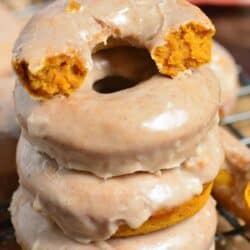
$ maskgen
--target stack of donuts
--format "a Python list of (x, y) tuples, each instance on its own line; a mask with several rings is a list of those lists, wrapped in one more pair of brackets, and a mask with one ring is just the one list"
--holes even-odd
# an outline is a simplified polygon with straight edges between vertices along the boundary
[[(228, 54), (218, 46), (212, 53), (212, 40), (215, 30), (211, 22), (198, 8), (183, 0), (130, 1), (92, 0), (58, 0), (34, 16), (21, 33), (14, 48), (13, 63), (17, 78), (14, 96), (17, 115), (22, 131), (17, 150), (17, 161), (20, 186), (12, 199), (11, 212), (17, 240), (24, 250), (39, 249), (93, 250), (101, 249), (134, 250), (157, 249), (168, 250), (210, 250), (214, 249), (214, 236), (217, 222), (214, 202), (210, 195), (214, 180), (225, 160), (218, 126), (219, 111), (223, 114), (225, 105), (220, 100), (220, 76), (227, 68), (222, 62), (228, 62)], [(236, 89), (238, 80), (229, 78)], [(217, 55), (210, 64), (213, 52)], [(234, 100), (232, 96), (224, 102)]]

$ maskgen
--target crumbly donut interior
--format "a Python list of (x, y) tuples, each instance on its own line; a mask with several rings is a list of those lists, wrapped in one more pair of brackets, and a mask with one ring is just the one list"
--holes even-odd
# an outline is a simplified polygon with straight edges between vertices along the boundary
[(191, 23), (181, 26), (178, 30), (171, 32), (166, 36), (164, 45), (156, 48), (153, 50), (152, 57), (156, 63), (158, 68), (161, 73), (172, 77), (176, 76), (178, 73), (187, 69), (191, 69), (196, 68), (201, 65), (207, 63), (211, 60), (212, 38), (215, 32), (197, 23)]
[(87, 72), (87, 71), (81, 61), (77, 56), (59, 55), (52, 57), (48, 58), (45, 60), (43, 68), (34, 74), (28, 70), (28, 64), (24, 62), (15, 64), (14, 66), (20, 77), (24, 85), (32, 95), (37, 96), (43, 98), (49, 98), (57, 94), (62, 94), (67, 96), (71, 94), (74, 90), (78, 89), (81, 85)]
[(199, 195), (195, 196), (190, 200), (176, 207), (169, 209), (163, 209), (155, 214), (139, 228), (135, 229), (130, 228), (128, 225), (124, 224), (120, 226), (118, 230), (112, 238), (123, 237), (127, 237), (141, 235), (154, 232), (174, 225), (192, 216), (202, 209), (208, 200), (212, 189), (213, 183), (208, 184), (204, 185), (203, 192)]

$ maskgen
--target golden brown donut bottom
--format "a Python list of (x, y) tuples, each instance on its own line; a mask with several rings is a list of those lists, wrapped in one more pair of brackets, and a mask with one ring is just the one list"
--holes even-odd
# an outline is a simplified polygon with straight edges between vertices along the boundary
[(211, 249), (216, 228), (217, 219), (214, 202), (210, 200), (201, 211), (192, 217), (170, 228), (153, 233), (145, 235), (133, 237), (129, 237), (125, 239), (119, 238), (97, 243), (88, 244), (86, 245), (78, 243), (69, 239), (53, 224), (47, 218), (40, 215), (33, 210), (29, 196), (25, 190), (20, 189), (14, 196), (11, 207), (12, 221), (16, 231), (17, 240), (25, 250), (31, 250), (36, 244), (36, 247), (46, 247), (46, 249), (51, 250), (64, 248), (74, 250), (96, 250), (103, 247), (120, 250), (124, 249), (137, 250), (148, 250), (157, 247), (171, 246), (173, 250), (185, 249), (190, 250)]
[(151, 216), (148, 221), (147, 221), (140, 227), (136, 229), (132, 229), (125, 225), (121, 225), (118, 230), (112, 238), (121, 237), (125, 237), (141, 235), (154, 232), (160, 230), (173, 226), (178, 223), (189, 218), (198, 212), (204, 207), (208, 200), (212, 189), (213, 183), (209, 183), (211, 184), (204, 185), (203, 191), (201, 194), (194, 197), (190, 200), (176, 207), (166, 210), (162, 210)]

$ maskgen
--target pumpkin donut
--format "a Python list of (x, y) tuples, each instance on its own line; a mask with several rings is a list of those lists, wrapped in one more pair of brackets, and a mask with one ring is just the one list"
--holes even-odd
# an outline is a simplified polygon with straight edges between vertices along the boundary
[(13, 60), (14, 67), (22, 83), (31, 94), (39, 98), (49, 98), (57, 94), (69, 95), (75, 90), (81, 87), (93, 65), (92, 54), (102, 49), (124, 45), (146, 49), (162, 74), (173, 77), (186, 69), (192, 69), (210, 61), (211, 57), (212, 37), (215, 32), (214, 26), (199, 8), (183, 0), (132, 1), (120, 0), (116, 1), (110, 0), (77, 0), (73, 1), (67, 0), (58, 0), (35, 15), (27, 25), (21, 34), (15, 46)]
[(48, 216), (61, 228), (63, 232), (71, 238), (83, 243), (104, 240), (114, 237), (126, 237), (149, 233), (172, 226), (194, 215), (204, 206), (209, 198), (213, 181), (217, 174), (224, 159), (217, 133), (216, 128), (206, 139), (194, 156), (187, 160), (183, 165), (171, 170), (165, 170), (158, 176), (146, 173), (138, 173), (104, 180), (90, 174), (58, 168), (56, 162), (37, 152), (25, 138), (21, 137), (18, 147), (17, 156), (17, 161), (20, 183), (33, 197), (33, 203), (34, 209)]
[(19, 189), (14, 195), (11, 207), (12, 220), (16, 233), (16, 237), (23, 250), (31, 250), (35, 248), (40, 249), (52, 250), (57, 249), (84, 250), (112, 249), (121, 250), (127, 249), (132, 250), (157, 249), (165, 249), (166, 245), (170, 250), (178, 250), (182, 249), (189, 250), (214, 250), (214, 236), (216, 228), (217, 218), (214, 202), (210, 199), (201, 211), (196, 214), (192, 217), (170, 228), (149, 234), (140, 236), (131, 237), (124, 239), (123, 238), (111, 239), (105, 242), (94, 243), (86, 245), (78, 243), (67, 238), (56, 226), (56, 225), (50, 222), (49, 218), (43, 216), (32, 209), (32, 197), (23, 189)]
[[(155, 173), (160, 170), (172, 168), (179, 165), (193, 154), (199, 143), (204, 140), (207, 134), (218, 122), (217, 116), (219, 104), (220, 91), (218, 81), (208, 66), (203, 66), (191, 73), (187, 73), (173, 79), (168, 78), (160, 74), (146, 50), (124, 47), (102, 51), (93, 56), (94, 64), (92, 70), (88, 72), (83, 87), (68, 97), (60, 96), (44, 101), (34, 100), (24, 89), (18, 80), (16, 87), (15, 98), (17, 116), (24, 130), (24, 135), (39, 151), (44, 152), (57, 161), (59, 167), (89, 172), (103, 178), (107, 178), (141, 171)], [(106, 86), (112, 87), (112, 83), (108, 78), (116, 75), (130, 80), (133, 84), (129, 88), (107, 94), (99, 82), (106, 79)], [(113, 85), (117, 88), (120, 82), (119, 77)]]
[(230, 211), (236, 216), (242, 219), (249, 224), (250, 222), (250, 150), (242, 144), (228, 132), (224, 129), (221, 128), (220, 134), (225, 152), (226, 161), (225, 161), (222, 169), (216, 179), (213, 190), (213, 194), (216, 199), (221, 206), (225, 207)]

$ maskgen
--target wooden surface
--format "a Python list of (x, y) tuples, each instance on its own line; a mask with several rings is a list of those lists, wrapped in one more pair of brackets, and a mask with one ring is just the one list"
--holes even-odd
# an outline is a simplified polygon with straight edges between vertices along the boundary
[[(241, 65), (245, 72), (250, 76), (250, 8), (236, 8), (204, 7), (205, 12), (211, 17), (217, 29), (216, 39), (224, 45), (234, 56), (238, 64)], [(245, 97), (238, 101), (235, 111), (237, 112), (246, 111), (250, 111), (250, 97)], [(20, 248), (15, 244), (14, 240), (4, 243), (0, 244), (0, 250), (17, 250)], [(238, 128), (240, 128), (245, 135), (250, 136), (250, 122), (242, 122), (237, 124)], [(1, 225), (0, 230), (1, 232), (1, 229), (3, 225)], [(236, 247), (234, 250), (238, 250)]]

